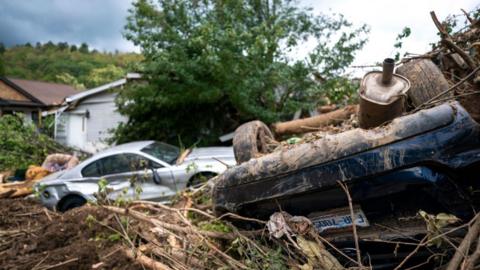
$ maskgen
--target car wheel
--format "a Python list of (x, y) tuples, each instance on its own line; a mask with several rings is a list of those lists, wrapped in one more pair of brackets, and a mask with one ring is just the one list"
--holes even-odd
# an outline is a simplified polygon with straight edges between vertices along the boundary
[(203, 172), (205, 173), (200, 173), (196, 174), (190, 178), (189, 182), (188, 182), (187, 186), (190, 186), (195, 187), (200, 185), (206, 182), (210, 179), (216, 176), (216, 174), (215, 173), (207, 172)]
[(59, 203), (58, 210), (62, 212), (65, 212), (73, 208), (79, 207), (84, 205), (87, 201), (83, 197), (76, 195), (71, 195), (66, 197)]
[(273, 135), (269, 128), (261, 121), (253, 121), (245, 123), (236, 129), (233, 141), (234, 155), (236, 160), (238, 164), (248, 161), (252, 158), (256, 158), (263, 154), (268, 153), (268, 147), (267, 145), (268, 141), (274, 141)]
[[(397, 68), (396, 73), (409, 79), (411, 84), (410, 89), (407, 94), (413, 106), (416, 107), (424, 103), (445, 90), (449, 88), (449, 85), (441, 71), (430, 59), (417, 59), (408, 62)], [(443, 97), (448, 97), (448, 94)]]

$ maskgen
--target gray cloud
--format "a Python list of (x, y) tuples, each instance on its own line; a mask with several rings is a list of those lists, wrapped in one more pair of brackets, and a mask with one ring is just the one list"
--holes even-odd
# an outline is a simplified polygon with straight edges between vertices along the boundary
[(137, 50), (132, 43), (123, 38), (122, 33), (128, 13), (128, 9), (131, 5), (131, 0), (15, 0), (0, 0), (0, 41), (9, 46), (20, 44), (52, 41), (56, 43), (65, 41), (72, 44), (88, 43), (91, 47), (101, 50), (114, 51), (112, 50), (129, 51)]

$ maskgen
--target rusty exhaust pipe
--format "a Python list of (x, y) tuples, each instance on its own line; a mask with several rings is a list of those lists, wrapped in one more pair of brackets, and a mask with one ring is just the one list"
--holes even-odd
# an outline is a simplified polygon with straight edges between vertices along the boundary
[(392, 80), (395, 63), (394, 59), (390, 58), (385, 58), (383, 62), (382, 82), (382, 83), (386, 85), (390, 84), (391, 80)]
[(410, 87), (410, 83), (408, 79), (400, 75), (394, 74), (395, 61), (389, 57), (383, 60), (383, 71), (369, 71), (363, 78), (358, 91), (360, 98), (360, 103), (358, 115), (360, 128), (370, 128), (379, 126), (399, 116), (401, 116), (405, 109), (405, 102), (406, 94)]

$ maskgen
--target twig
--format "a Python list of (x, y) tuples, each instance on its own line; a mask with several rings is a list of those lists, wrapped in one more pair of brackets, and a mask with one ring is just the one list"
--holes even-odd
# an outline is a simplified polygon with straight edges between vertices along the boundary
[(38, 267), (49, 257), (50, 253), (48, 253), (45, 257), (36, 264), (32, 269), (33, 270), (37, 269), (37, 267)]
[(217, 161), (222, 164), (228, 168), (231, 168), (232, 166), (219, 159), (215, 157), (213, 157), (211, 158)]
[(109, 257), (117, 252), (122, 249), (122, 247), (118, 247), (120, 248), (117, 248), (111, 252), (106, 255), (102, 257), (102, 261), (103, 260)]
[(408, 255), (402, 261), (394, 270), (402, 269), (402, 266), (416, 253), (417, 253), (420, 248), (424, 245), (425, 241), (426, 240), (428, 239), (428, 235), (426, 235), (420, 242), (412, 252)]
[(53, 265), (42, 267), (44, 268), (38, 268), (41, 270), (46, 270), (56, 268), (79, 260), (78, 258), (74, 258), (70, 259), (66, 261)]
[(412, 270), (423, 266), (429, 263), (431, 259), (432, 259), (438, 256), (444, 256), (446, 255), (445, 252), (441, 254), (436, 253), (431, 255), (431, 256), (428, 257), (426, 261), (419, 264), (405, 269), (406, 270)]
[(44, 207), (43, 206), (43, 211), (47, 217), (49, 221), (52, 221), (52, 219), (49, 213), (48, 214), (48, 210)]
[(350, 210), (350, 214), (352, 221), (352, 227), (355, 243), (357, 262), (360, 268), (364, 268), (361, 261), (361, 257), (359, 245), (359, 241), (357, 232), (356, 227), (356, 219), (354, 213), (352, 201), (348, 188), (343, 182), (339, 181), (337, 181), (338, 183), (344, 191), (347, 197)]
[(206, 231), (196, 231), (191, 227), (184, 227), (172, 224), (155, 219), (149, 217), (137, 211), (133, 210), (128, 211), (128, 210), (116, 207), (110, 206), (101, 206), (104, 208), (112, 212), (124, 215), (131, 215), (132, 217), (148, 223), (154, 226), (160, 227), (183, 233), (193, 233), (198, 232), (203, 236), (228, 240), (232, 240), (238, 237), (234, 234), (230, 233), (226, 233)]
[(146, 256), (141, 252), (138, 250), (135, 252), (131, 250), (123, 248), (122, 250), (125, 254), (128, 257), (136, 261), (142, 265), (146, 266), (151, 269), (158, 270), (171, 270), (171, 268), (166, 265), (162, 263), (152, 259), (147, 256)]
[(450, 262), (447, 267), (446, 270), (454, 270), (458, 269), (459, 266), (462, 261), (462, 260), (468, 253), (468, 251), (472, 242), (478, 237), (480, 230), (480, 214), (477, 214), (474, 218), (475, 222), (473, 224), (469, 229), (466, 235), (459, 246)]
[(433, 97), (428, 100), (422, 104), (421, 104), (412, 112), (415, 112), (421, 109), (423, 106), (431, 104), (432, 102), (433, 101), (446, 94), (450, 91), (456, 88), (462, 84), (470, 78), (476, 74), (476, 72), (480, 70), (480, 66), (478, 66), (470, 73), (458, 82), (452, 86)]
[(312, 233), (312, 234), (314, 238), (318, 243), (319, 240), (322, 244), (323, 242), (325, 243), (345, 258), (349, 260), (354, 263), (358, 263), (349, 256), (347, 255), (339, 249), (329, 241), (318, 234), (319, 233), (315, 234)]
[(240, 220), (250, 221), (262, 224), (267, 224), (267, 222), (265, 221), (253, 218), (244, 217), (233, 213), (228, 212), (217, 218), (215, 219), (220, 220), (226, 217), (231, 217)]
[(480, 94), (480, 91), (474, 91), (472, 92), (461, 94), (454, 96), (437, 100), (431, 102), (430, 104), (438, 103), (450, 100), (456, 99), (460, 97), (470, 96), (471, 95)]
[(474, 268), (475, 266), (475, 264), (480, 257), (480, 242), (477, 238), (477, 245), (475, 250), (471, 256), (469, 258), (465, 259), (464, 268), (466, 270), (470, 270)]
[(471, 25), (475, 24), (475, 20), (472, 18), (470, 16), (464, 9), (461, 9), (462, 13), (466, 16), (467, 20), (469, 21)]
[(433, 21), (440, 33), (442, 38), (442, 42), (453, 51), (454, 51), (460, 55), (465, 61), (470, 68), (473, 69), (475, 68), (475, 64), (473, 60), (459, 47), (455, 44), (448, 33), (439, 21), (434, 11), (431, 11), (430, 14)]

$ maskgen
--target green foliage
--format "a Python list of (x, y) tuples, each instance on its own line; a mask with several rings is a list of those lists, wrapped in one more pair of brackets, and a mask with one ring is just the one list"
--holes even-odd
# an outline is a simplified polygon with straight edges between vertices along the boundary
[(204, 221), (199, 223), (198, 225), (201, 230), (208, 231), (218, 232), (227, 233), (232, 232), (232, 229), (225, 223), (219, 220), (214, 220), (210, 221)]
[(45, 190), (46, 189), (46, 185), (44, 183), (41, 183), (37, 184), (35, 188), (33, 190), (33, 194), (35, 198), (40, 199), (41, 195)]
[[(144, 73), (150, 84), (136, 86), (122, 91), (118, 101), (121, 112), (129, 117), (129, 122), (120, 126), (115, 133), (119, 142), (138, 139), (157, 139), (175, 143), (179, 135), (186, 144), (197, 142), (207, 144), (217, 140), (217, 136), (231, 131), (242, 122), (253, 119), (260, 119), (268, 123), (290, 118), (293, 113), (300, 108), (309, 109), (328, 100), (330, 92), (350, 86), (350, 81), (339, 79), (345, 69), (354, 59), (355, 52), (362, 48), (366, 41), (365, 35), (368, 31), (366, 25), (355, 28), (341, 15), (315, 15), (311, 9), (300, 8), (295, 1), (242, 1), (226, 0), (222, 1), (162, 0), (155, 3), (147, 0), (137, 0), (130, 11), (125, 37), (141, 47), (145, 58)], [(304, 59), (299, 60), (292, 57), (295, 50), (301, 50), (305, 40), (317, 45)], [(314, 79), (313, 73), (321, 75), (321, 83)]]
[(285, 270), (289, 269), (288, 265), (285, 258), (282, 253), (282, 248), (273, 249), (269, 249), (265, 252), (259, 252), (259, 250), (249, 242), (241, 238), (237, 238), (232, 241), (229, 250), (236, 252), (239, 256), (243, 258), (243, 262), (251, 269), (268, 269)]
[(30, 165), (35, 164), (41, 164), (46, 156), (49, 154), (57, 152), (65, 152), (65, 148), (57, 143), (47, 136), (38, 132), (33, 124), (23, 123), (22, 119), (22, 115), (5, 115), (0, 118), (0, 171), (22, 168), (26, 168)]
[(115, 66), (116, 65), (110, 64), (104, 67), (92, 69), (89, 73), (88, 77), (86, 79), (85, 83), (88, 85), (93, 85), (97, 86), (100, 85), (105, 84), (118, 79), (124, 76), (125, 72), (123, 68)]
[[(395, 38), (394, 48), (399, 49), (397, 50), (401, 49), (403, 45), (403, 40), (408, 37), (409, 37), (411, 33), (411, 29), (408, 27), (404, 27), (401, 33), (397, 35), (396, 40)], [(395, 61), (399, 61), (400, 59), (400, 53), (401, 52), (397, 51), (395, 55)]]
[(98, 188), (97, 192), (94, 193), (94, 197), (96, 198), (96, 203), (102, 205), (110, 205), (111, 203), (108, 198), (109, 192), (110, 194), (113, 190), (112, 189), (108, 187), (108, 181), (107, 179), (102, 177), (98, 182), (97, 184)]
[(37, 43), (35, 47), (24, 45), (7, 48), (3, 54), (3, 59), (5, 67), (5, 75), (18, 78), (63, 83), (69, 84), (80, 89), (96, 87), (100, 85), (123, 77), (127, 71), (134, 70), (136, 66), (142, 59), (141, 55), (133, 53), (113, 53), (89, 51), (88, 45), (84, 43), (78, 48), (65, 42), (55, 44), (49, 42), (44, 44)]

